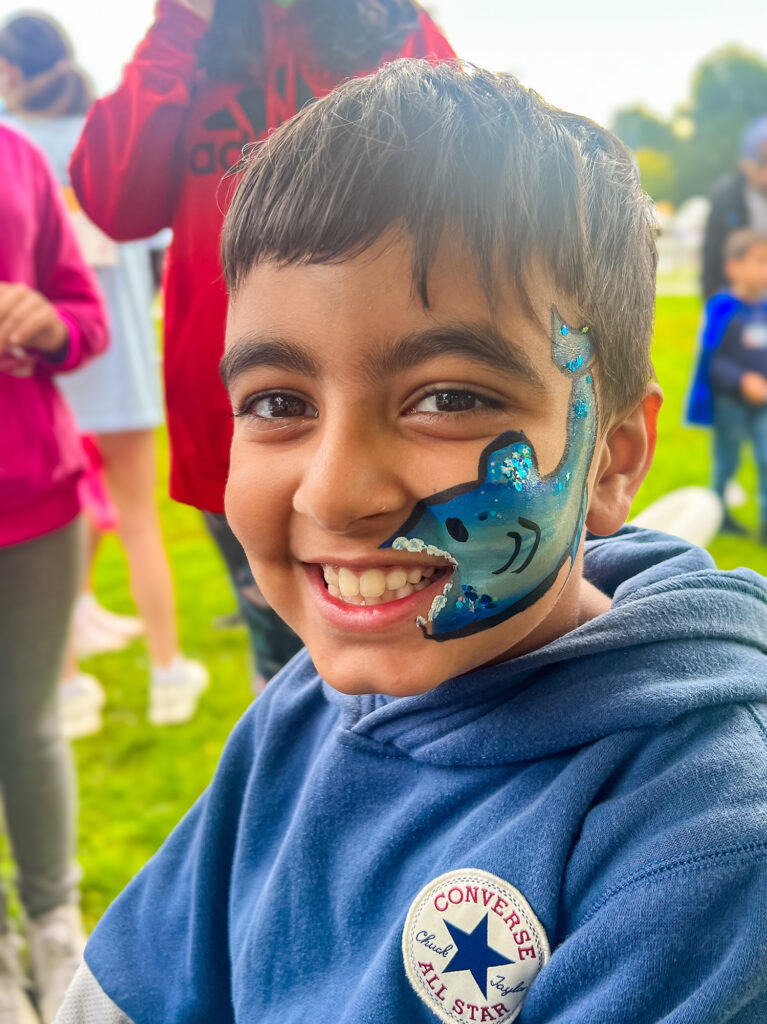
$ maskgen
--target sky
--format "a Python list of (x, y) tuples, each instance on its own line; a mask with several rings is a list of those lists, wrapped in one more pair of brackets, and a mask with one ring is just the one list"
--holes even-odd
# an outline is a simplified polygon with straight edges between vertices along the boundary
[[(621, 0), (551, 0), (523, 3), (518, 0), (425, 0), (460, 56), (495, 71), (512, 71), (551, 102), (609, 125), (615, 110), (637, 102), (666, 118), (687, 99), (692, 71), (701, 59), (727, 43), (740, 44), (767, 59), (767, 7), (764, 0), (641, 0), (633, 5)], [(31, 0), (30, 6), (54, 14), (73, 36), (79, 61), (92, 73), (101, 92), (111, 90), (119, 79), (120, 70), (151, 21), (154, 0)], [(17, 0), (0, 0), (0, 19), (21, 9)]]

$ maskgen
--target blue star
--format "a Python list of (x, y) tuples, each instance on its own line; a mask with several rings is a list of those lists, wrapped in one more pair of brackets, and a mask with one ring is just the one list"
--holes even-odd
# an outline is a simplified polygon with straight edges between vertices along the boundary
[[(477, 985), (487, 999), (487, 971), (492, 967), (506, 966), (515, 962), (505, 957), (489, 945), (489, 925), (487, 912), (471, 932), (466, 932), (445, 920), (445, 924), (457, 949), (447, 967), (443, 968), (443, 973), (462, 971), (470, 971)], [(484, 937), (478, 933), (485, 922)]]

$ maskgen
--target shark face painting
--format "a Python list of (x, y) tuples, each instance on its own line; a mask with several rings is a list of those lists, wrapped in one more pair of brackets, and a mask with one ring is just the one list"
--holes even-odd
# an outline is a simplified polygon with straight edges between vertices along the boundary
[(588, 501), (587, 479), (595, 447), (597, 431), (596, 393), (592, 374), (593, 354), (587, 327), (577, 329), (566, 324), (552, 306), (551, 323), (551, 357), (560, 372), (572, 380), (564, 450), (555, 470), (541, 477), (535, 449), (522, 432), (506, 431), (487, 446), (480, 456), (477, 479), (450, 488), (418, 502), (409, 518), (381, 547), (440, 555), (456, 565), (444, 592), (433, 600), (427, 619), (416, 620), (426, 638), (439, 641), (466, 636), (498, 624), (530, 607), (554, 584), (564, 563), (574, 561), (583, 531)]

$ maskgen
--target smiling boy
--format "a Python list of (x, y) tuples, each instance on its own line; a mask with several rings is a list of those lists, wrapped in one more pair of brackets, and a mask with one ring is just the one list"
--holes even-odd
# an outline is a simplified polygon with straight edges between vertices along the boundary
[(226, 512), (268, 600), (307, 644), (234, 730), (210, 788), (98, 925), (60, 1022), (463, 1022), (758, 1022), (767, 1012), (765, 883), (767, 628), (765, 581), (747, 570), (720, 574), (705, 552), (659, 534), (621, 528), (652, 457), (660, 395), (649, 360), (654, 270), (651, 218), (629, 158), (615, 138), (584, 119), (555, 110), (509, 77), (401, 61), (307, 108), (250, 155), (226, 225), (223, 252), (231, 299), (223, 371), (236, 418)]

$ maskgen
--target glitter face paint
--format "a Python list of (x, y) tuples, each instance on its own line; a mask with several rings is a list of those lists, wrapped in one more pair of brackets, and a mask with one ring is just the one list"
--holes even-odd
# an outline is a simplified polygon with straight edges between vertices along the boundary
[(452, 487), (417, 503), (410, 517), (381, 548), (435, 553), (450, 559), (457, 566), (443, 594), (434, 599), (427, 618), (415, 620), (426, 638), (440, 641), (464, 636), (495, 626), (532, 605), (554, 584), (564, 563), (574, 561), (583, 531), (588, 501), (587, 480), (596, 442), (597, 426), (596, 394), (591, 369), (594, 360), (587, 328), (576, 329), (563, 322), (553, 306), (551, 316), (551, 353), (555, 366), (572, 380), (564, 451), (555, 470), (542, 478), (535, 450), (522, 431), (506, 431), (487, 446), (480, 456), (477, 480)]

